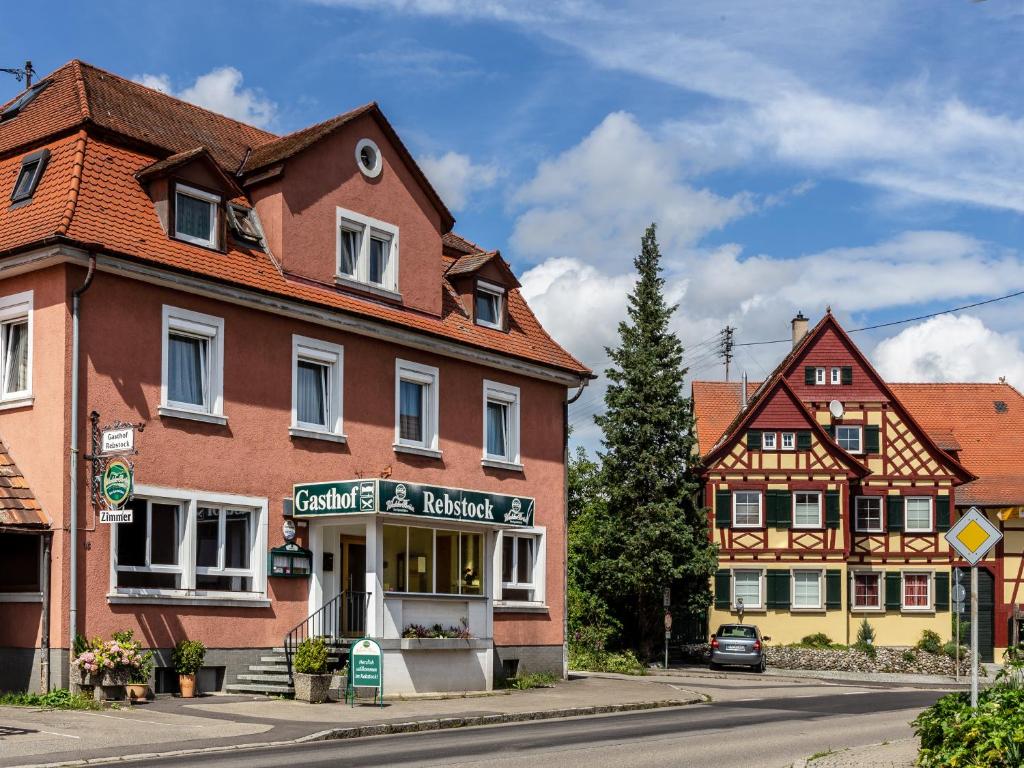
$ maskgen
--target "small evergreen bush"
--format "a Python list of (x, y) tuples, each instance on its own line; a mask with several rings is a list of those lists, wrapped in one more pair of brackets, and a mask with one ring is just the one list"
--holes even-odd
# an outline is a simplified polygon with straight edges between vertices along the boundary
[(860, 624), (858, 629), (856, 645), (873, 645), (875, 638), (875, 632), (865, 616)]
[(294, 660), (293, 665), (295, 672), (306, 674), (322, 674), (326, 673), (328, 658), (328, 648), (323, 638), (317, 637), (304, 639), (299, 645)]
[(866, 642), (857, 641), (852, 647), (856, 650), (865, 654), (873, 660), (877, 658), (877, 651), (874, 645)]
[(943, 645), (941, 637), (934, 631), (926, 629), (922, 633), (920, 640), (916, 644), (917, 649), (925, 652), (938, 655), (942, 652)]

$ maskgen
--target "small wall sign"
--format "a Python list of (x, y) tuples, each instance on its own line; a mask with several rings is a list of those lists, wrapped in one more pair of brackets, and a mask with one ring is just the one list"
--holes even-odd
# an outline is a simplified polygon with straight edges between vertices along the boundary
[(101, 452), (105, 455), (121, 453), (134, 453), (134, 436), (135, 430), (133, 426), (129, 426), (124, 428), (108, 429), (103, 430), (101, 434)]
[(118, 458), (108, 462), (101, 477), (101, 496), (111, 510), (119, 509), (131, 497), (133, 482), (133, 471), (131, 466), (126, 460)]
[(120, 510), (100, 509), (100, 522), (108, 524), (123, 523), (133, 523), (133, 509)]

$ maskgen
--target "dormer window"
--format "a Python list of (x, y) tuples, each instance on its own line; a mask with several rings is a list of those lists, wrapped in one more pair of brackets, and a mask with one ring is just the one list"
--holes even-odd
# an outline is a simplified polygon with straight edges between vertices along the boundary
[(479, 325), (500, 330), (504, 329), (503, 317), (505, 300), (505, 289), (494, 284), (480, 281), (476, 285), (475, 304), (475, 321)]
[(397, 298), (398, 282), (399, 231), (397, 226), (339, 208), (337, 212), (337, 269), (336, 282)]
[(175, 188), (175, 206), (174, 215), (175, 237), (181, 240), (209, 248), (218, 248), (218, 218), (217, 214), (221, 201), (220, 196), (183, 184), (177, 184)]
[(226, 210), (228, 223), (234, 236), (239, 240), (246, 243), (262, 247), (263, 241), (262, 229), (255, 210), (240, 205), (230, 204)]
[(50, 155), (49, 151), (44, 149), (23, 157), (20, 170), (10, 197), (12, 204), (31, 200), (40, 181)]

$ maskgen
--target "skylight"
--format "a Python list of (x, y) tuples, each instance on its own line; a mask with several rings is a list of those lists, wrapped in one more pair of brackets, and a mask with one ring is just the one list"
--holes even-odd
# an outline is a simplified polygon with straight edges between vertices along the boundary
[(232, 204), (227, 206), (228, 222), (234, 236), (243, 241), (262, 246), (263, 234), (255, 210), (238, 205)]
[(994, 402), (994, 408), (997, 413), (1004, 413), (1008, 412), (1008, 407), (1006, 401), (998, 400)]
[(45, 80), (27, 89), (16, 99), (0, 112), (0, 121), (4, 121), (14, 117), (41, 92), (49, 85), (49, 81)]
[(49, 151), (44, 149), (26, 156), (22, 160), (22, 165), (10, 197), (12, 204), (30, 200), (34, 194), (44, 171), (50, 155)]

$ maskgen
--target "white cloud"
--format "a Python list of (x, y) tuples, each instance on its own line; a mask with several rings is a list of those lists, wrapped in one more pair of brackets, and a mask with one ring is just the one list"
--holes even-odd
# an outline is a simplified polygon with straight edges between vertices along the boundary
[(450, 151), (442, 155), (428, 155), (419, 157), (417, 161), (440, 196), (450, 208), (457, 211), (465, 208), (473, 193), (494, 186), (500, 175), (496, 164), (476, 164), (465, 154)]
[(257, 90), (243, 87), (243, 75), (238, 69), (228, 66), (214, 69), (198, 77), (193, 84), (178, 91), (174, 90), (170, 76), (166, 74), (142, 74), (133, 78), (136, 82), (221, 114), (258, 127), (267, 127), (273, 120), (277, 111), (276, 103), (262, 96)]
[(881, 375), (891, 381), (954, 382), (958, 381), (981, 382), (995, 382), (1002, 376), (1019, 389), (1024, 385), (1024, 353), (1017, 338), (989, 329), (979, 318), (969, 315), (943, 315), (907, 328), (895, 336), (879, 343), (872, 356)]

